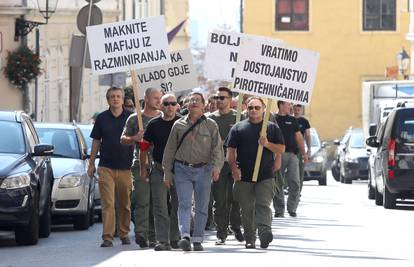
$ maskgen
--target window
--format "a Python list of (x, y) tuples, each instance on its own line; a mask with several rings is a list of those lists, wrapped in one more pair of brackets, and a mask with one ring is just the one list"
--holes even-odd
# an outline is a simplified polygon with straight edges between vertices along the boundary
[(307, 31), (309, 28), (309, 14), (308, 16), (309, 10), (309, 0), (276, 0), (276, 31)]
[(363, 27), (364, 31), (396, 31), (396, 0), (363, 0)]

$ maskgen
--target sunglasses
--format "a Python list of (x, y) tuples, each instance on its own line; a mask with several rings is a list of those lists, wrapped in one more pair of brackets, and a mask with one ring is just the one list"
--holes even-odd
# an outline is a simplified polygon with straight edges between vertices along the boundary
[(213, 96), (213, 99), (216, 100), (224, 101), (226, 99), (230, 97), (222, 96)]
[(163, 106), (176, 106), (177, 104), (177, 102), (163, 102), (163, 104), (162, 102)]
[(258, 111), (263, 107), (261, 106), (248, 106), (248, 108), (247, 106), (248, 110), (253, 110), (254, 108), (257, 112)]
[(189, 102), (189, 103), (193, 104), (197, 104), (202, 102), (202, 100), (198, 98), (192, 98), (194, 99), (190, 99)]

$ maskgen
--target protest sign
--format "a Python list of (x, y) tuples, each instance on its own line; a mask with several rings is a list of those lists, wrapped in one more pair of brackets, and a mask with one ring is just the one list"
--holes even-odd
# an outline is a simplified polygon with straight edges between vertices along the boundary
[(170, 63), (170, 55), (168, 49), (168, 43), (164, 19), (163, 15), (136, 20), (131, 20), (86, 27), (90, 54), (92, 70), (95, 75), (128, 71), (133, 68), (139, 69), (146, 67), (151, 67)]
[(291, 47), (269, 39), (264, 40), (260, 40), (249, 38), (241, 39), (239, 54), (234, 79), (234, 91), (241, 93), (255, 95), (268, 98), (281, 100), (306, 105), (310, 103), (312, 91), (316, 75), (319, 58), (319, 53), (304, 49)]
[[(191, 51), (190, 49), (187, 49), (171, 53), (171, 64), (163, 65), (155, 67), (141, 69), (137, 75), (139, 85), (145, 92), (145, 89), (150, 87), (159, 89), (166, 93), (172, 93), (192, 89), (198, 86), (197, 75), (193, 62)], [(144, 94), (142, 91), (140, 98), (144, 98)]]

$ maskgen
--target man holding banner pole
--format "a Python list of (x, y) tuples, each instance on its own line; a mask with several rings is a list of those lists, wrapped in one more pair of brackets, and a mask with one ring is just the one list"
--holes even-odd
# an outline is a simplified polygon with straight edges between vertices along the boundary
[[(145, 170), (140, 170), (139, 153), (139, 145), (136, 143), (135, 154), (131, 169), (134, 181), (133, 201), (135, 202), (134, 212), (135, 218), (134, 220), (135, 224), (134, 233), (135, 231), (135, 242), (142, 248), (148, 247), (150, 244), (153, 248), (156, 244), (155, 235), (153, 224), (153, 216), (150, 216), (150, 203), (151, 192), (149, 180), (147, 176), (145, 178), (141, 175), (141, 171), (146, 171), (146, 169), (150, 167), (144, 162)], [(160, 115), (161, 91), (155, 88), (147, 88), (144, 95), (145, 106), (142, 115), (143, 125), (144, 123), (144, 130), (149, 121), (153, 118)], [(137, 113), (133, 113), (128, 119), (125, 125), (124, 131), (121, 137), (121, 143), (130, 145), (134, 143), (131, 137), (138, 132), (138, 124)], [(149, 240), (151, 244), (148, 243)]]
[[(275, 193), (275, 182), (273, 177), (275, 156), (284, 153), (285, 147), (282, 134), (278, 126), (270, 121), (267, 125), (267, 136), (260, 136), (260, 132), (262, 128), (264, 111), (266, 107), (264, 102), (260, 97), (253, 96), (247, 100), (248, 119), (235, 124), (231, 129), (226, 141), (228, 163), (231, 169), (233, 178), (235, 181), (233, 192), (235, 200), (239, 202), (241, 208), (242, 222), (244, 230), (244, 237), (246, 240), (245, 248), (254, 250), (256, 237), (256, 227), (258, 230), (261, 248), (267, 248), (272, 241), (273, 237), (271, 226), (272, 220), (272, 214), (270, 206)], [(251, 155), (256, 155), (260, 143), (263, 147), (263, 149), (257, 183), (252, 181), (256, 158)]]
[[(220, 173), (220, 177), (218, 181), (213, 183), (212, 187), (214, 202), (214, 220), (217, 226), (217, 238), (216, 245), (224, 245), (227, 237), (229, 223), (231, 224), (230, 228), (239, 242), (243, 242), (244, 238), (240, 229), (241, 223), (239, 202), (233, 200), (233, 186), (234, 182), (232, 176), (230, 167), (226, 159)], [(217, 94), (213, 98), (217, 103), (218, 110), (210, 114), (208, 117), (212, 119), (217, 123), (222, 140), (225, 140), (231, 128), (236, 122), (236, 111), (229, 108), (232, 100), (232, 93), (230, 89), (226, 87), (219, 87)]]

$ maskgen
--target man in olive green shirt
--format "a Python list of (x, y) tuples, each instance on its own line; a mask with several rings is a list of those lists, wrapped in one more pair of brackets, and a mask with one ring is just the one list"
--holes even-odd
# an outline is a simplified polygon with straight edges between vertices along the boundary
[[(187, 251), (191, 250), (190, 235), (190, 228), (192, 200), (193, 191), (194, 192), (195, 208), (194, 230), (192, 239), (194, 250), (199, 251), (203, 250), (201, 243), (203, 241), (204, 231), (207, 219), (208, 209), (211, 187), (211, 180), (217, 181), (223, 164), (224, 156), (222, 140), (221, 140), (217, 124), (212, 120), (204, 117), (203, 112), (205, 105), (205, 101), (201, 93), (194, 92), (190, 94), (188, 109), (189, 109), (189, 114), (175, 122), (168, 139), (164, 152), (163, 163), (164, 175), (164, 179), (167, 186), (171, 185), (171, 181), (175, 184), (179, 202), (178, 213), (179, 225), (182, 239), (178, 242), (182, 250)], [(191, 132), (186, 135), (179, 147), (183, 135), (190, 127), (198, 123)], [(174, 165), (174, 173), (171, 171)]]
[[(214, 220), (217, 226), (217, 238), (216, 245), (224, 245), (227, 237), (229, 222), (237, 240), (241, 242), (245, 241), (243, 235), (240, 229), (241, 221), (239, 203), (233, 200), (233, 186), (234, 182), (229, 164), (226, 159), (220, 173), (220, 177), (218, 181), (213, 183), (212, 188), (214, 200)], [(225, 140), (231, 128), (236, 122), (236, 117), (237, 111), (230, 108), (232, 97), (232, 93), (230, 89), (226, 87), (219, 87), (217, 94), (213, 97), (217, 102), (218, 110), (210, 114), (208, 117), (214, 120), (218, 125), (221, 138)]]

